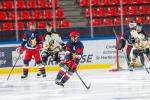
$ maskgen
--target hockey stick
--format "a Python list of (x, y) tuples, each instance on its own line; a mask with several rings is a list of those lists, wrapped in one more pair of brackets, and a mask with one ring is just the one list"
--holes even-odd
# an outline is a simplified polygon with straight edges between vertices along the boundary
[(17, 59), (16, 60), (16, 61), (11, 70), (7, 78), (7, 80), (8, 80), (15, 66), (19, 59), (21, 55), (21, 53), (20, 53)]
[[(149, 75), (150, 72), (148, 69), (150, 69), (146, 67), (145, 60), (144, 62), (143, 65), (144, 63), (144, 68)], [(147, 58), (147, 57), (143, 57), (146, 58)], [(144, 56), (144, 54), (142, 55)]]
[(78, 77), (86, 88), (88, 90), (89, 90), (91, 86), (91, 82), (88, 87), (80, 76), (77, 71), (75, 72)]

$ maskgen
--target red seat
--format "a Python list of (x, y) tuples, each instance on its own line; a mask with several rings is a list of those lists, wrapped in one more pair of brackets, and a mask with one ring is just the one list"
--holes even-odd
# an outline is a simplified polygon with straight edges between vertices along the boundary
[(92, 0), (92, 4), (91, 2), (92, 6), (100, 6), (100, 0)]
[(110, 0), (101, 0), (101, 5), (105, 6), (106, 5), (110, 5)]
[(148, 6), (140, 6), (139, 9), (139, 14), (149, 14)]
[(125, 25), (127, 25), (134, 20), (133, 19), (132, 17), (126, 17), (125, 20)]
[[(127, 15), (126, 7), (123, 7), (123, 15)], [(122, 14), (121, 13), (121, 9), (122, 8), (118, 7), (118, 15)]]
[(112, 0), (112, 5), (120, 5), (120, 0)]
[(114, 25), (117, 26), (121, 25), (121, 19), (119, 18), (114, 18)]
[(7, 20), (8, 19), (7, 14), (7, 12), (0, 12), (0, 20)]
[(107, 11), (107, 16), (116, 16), (117, 15), (116, 11), (116, 7), (109, 7)]
[(144, 25), (145, 22), (144, 17), (136, 17), (136, 22), (139, 23), (143, 23)]
[(53, 14), (51, 10), (44, 10), (44, 19), (52, 19), (53, 18)]
[(89, 1), (87, 0), (80, 0), (80, 6), (89, 6)]
[(46, 29), (46, 21), (41, 21), (39, 22), (38, 23), (38, 29)]
[[(13, 11), (11, 12), (9, 12), (9, 20), (15, 20), (15, 12)], [(18, 20), (19, 18), (18, 13), (16, 13), (16, 16)]]
[(144, 4), (146, 4), (150, 3), (150, 0), (142, 0)]
[(105, 16), (105, 12), (104, 8), (97, 8), (96, 11), (96, 16), (99, 17), (104, 17)]
[(4, 9), (3, 8), (2, 2), (0, 2), (0, 10)]
[(106, 18), (108, 19), (103, 19), (103, 25), (106, 26), (112, 26), (113, 24), (112, 19), (110, 18)]
[(64, 11), (60, 9), (61, 10), (56, 10), (56, 18), (65, 18)]
[(128, 8), (128, 14), (131, 15), (137, 15), (138, 14), (137, 11), (137, 7), (135, 6), (131, 6), (129, 7)]
[(18, 30), (24, 30), (25, 28), (24, 27), (24, 23), (22, 22), (18, 22)]
[(131, 0), (122, 0), (124, 6), (125, 5), (131, 4)]
[(63, 20), (59, 23), (61, 23), (61, 28), (70, 28), (71, 27), (70, 22), (69, 20)]
[(144, 0), (132, 0), (132, 4), (142, 4), (143, 2), (142, 1)]
[[(57, 21), (55, 22), (56, 28), (59, 28), (59, 22)], [(54, 25), (53, 21), (49, 22), (51, 23), (52, 27), (54, 27)]]
[[(88, 8), (86, 8), (86, 17), (90, 17), (90, 9)], [(92, 16), (95, 16), (94, 8), (92, 8)]]
[[(56, 2), (54, 2), (55, 4), (55, 8), (60, 8), (59, 4), (57, 0), (54, 0)], [(54, 1), (52, 0), (49, 0), (49, 1), (49, 5), (51, 9), (53, 5), (52, 1)]]
[(30, 8), (37, 8), (37, 5), (36, 0), (27, 0), (27, 7)]
[(150, 24), (150, 16), (147, 16), (146, 19), (146, 24)]
[(14, 5), (13, 0), (5, 0), (4, 5), (4, 9), (14, 9)]
[(38, 7), (41, 8), (48, 8), (48, 4), (46, 0), (38, 0)]
[(13, 26), (12, 23), (6, 22), (8, 23), (3, 23), (3, 30), (13, 30)]
[(30, 20), (31, 16), (30, 18), (30, 12), (28, 11), (22, 11), (21, 14), (21, 19), (24, 20)]
[(25, 4), (24, 0), (16, 0), (16, 5), (18, 9), (25, 9), (26, 8), (26, 4)]
[(42, 19), (43, 18), (41, 10), (34, 10), (36, 11), (32, 11), (32, 18), (35, 19)]
[(101, 26), (101, 20), (99, 19), (93, 19), (91, 25), (93, 24), (94, 27)]

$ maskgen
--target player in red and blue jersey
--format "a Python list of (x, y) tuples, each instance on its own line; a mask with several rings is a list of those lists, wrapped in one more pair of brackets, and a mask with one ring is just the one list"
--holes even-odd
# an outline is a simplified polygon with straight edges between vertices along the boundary
[(21, 78), (26, 78), (28, 75), (28, 70), (29, 62), (31, 61), (32, 57), (33, 56), (35, 60), (36, 64), (37, 67), (38, 65), (39, 69), (39, 73), (37, 74), (38, 76), (43, 75), (41, 76), (46, 77), (46, 74), (44, 66), (43, 67), (42, 62), (40, 54), (40, 49), (42, 48), (43, 42), (43, 37), (40, 33), (36, 31), (36, 27), (35, 22), (33, 22), (33, 21), (29, 23), (29, 30), (25, 31), (25, 33), (23, 35), (22, 43), (20, 47), (19, 48), (19, 52), (22, 53), (23, 53), (24, 49), (25, 51), (25, 56), (23, 60), (24, 61), (23, 72), (23, 76), (22, 74)]
[(66, 44), (66, 54), (64, 60), (65, 61), (61, 63), (60, 66), (61, 67), (57, 75), (55, 83), (58, 85), (64, 86), (64, 82), (65, 84), (76, 70), (77, 71), (80, 60), (83, 53), (84, 47), (81, 41), (79, 41), (79, 33), (75, 31), (74, 31), (70, 33), (70, 42), (69, 40)]

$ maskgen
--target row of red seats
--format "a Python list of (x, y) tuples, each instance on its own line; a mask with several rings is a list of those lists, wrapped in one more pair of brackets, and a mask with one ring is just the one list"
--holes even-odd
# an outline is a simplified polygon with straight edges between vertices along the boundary
[[(92, 0), (91, 5), (94, 6), (102, 6), (115, 5), (120, 5), (120, 0)], [(150, 3), (150, 0), (122, 0), (123, 5), (134, 4), (146, 4)], [(80, 0), (80, 6), (85, 6), (86, 7), (90, 5), (90, 0)]]
[[(91, 12), (92, 16), (97, 17), (113, 16), (120, 16), (121, 10), (121, 8), (119, 7), (109, 7), (105, 8), (92, 8), (92, 14)], [(150, 10), (148, 6), (144, 5), (146, 6), (135, 6), (123, 7), (123, 15), (126, 15), (124, 16), (129, 15), (137, 15), (146, 14), (150, 14)], [(89, 17), (90, 15), (90, 9), (88, 8), (86, 8), (86, 17)]]
[[(31, 9), (36, 8), (52, 8), (53, 4), (52, 5), (52, 0), (36, 0), (38, 1), (34, 0), (26, 0), (28, 2), (25, 2), (25, 0), (20, 0), (16, 0), (16, 7), (19, 9), (29, 9), (33, 8)], [(0, 1), (0, 9), (9, 9), (7, 10), (14, 9), (15, 8), (14, 4), (14, 0), (5, 0), (4, 2)], [(60, 7), (58, 1), (57, 0), (53, 0), (55, 1), (55, 5), (54, 6), (55, 8), (59, 8)]]
[[(56, 21), (56, 28), (70, 28), (71, 26), (70, 21), (68, 20), (63, 20), (61, 21)], [(2, 30), (6, 31), (10, 30), (14, 30), (16, 25), (13, 24), (15, 23), (7, 22), (6, 23), (2, 23), (2, 28), (3, 26)], [(45, 29), (46, 27), (46, 23), (48, 22), (44, 21), (40, 21), (38, 22), (37, 23), (37, 28), (40, 29)], [(22, 22), (18, 22), (18, 30), (22, 30), (26, 29), (28, 23)], [(52, 25), (53, 27), (54, 23), (52, 22), (50, 22)]]
[[(24, 20), (39, 19), (52, 19), (53, 18), (53, 14), (52, 10), (43, 10), (45, 11), (41, 10), (32, 10), (30, 11), (18, 11), (16, 14), (18, 20)], [(8, 15), (7, 12), (1, 11), (0, 14), (0, 20), (15, 20), (15, 12), (13, 11), (8, 12)], [(56, 18), (65, 18), (64, 11), (60, 9), (56, 10)]]
[[(109, 18), (105, 18), (103, 19), (94, 19), (93, 18), (92, 23), (94, 27), (99, 26), (110, 26), (114, 25), (117, 26), (121, 25), (121, 21), (120, 18), (113, 18), (115, 19)], [(147, 18), (141, 17), (136, 17), (135, 19), (132, 17), (126, 17), (124, 20), (124, 24), (126, 25), (130, 24), (128, 23), (134, 20), (138, 23), (149, 24), (150, 24), (150, 16), (145, 17)]]

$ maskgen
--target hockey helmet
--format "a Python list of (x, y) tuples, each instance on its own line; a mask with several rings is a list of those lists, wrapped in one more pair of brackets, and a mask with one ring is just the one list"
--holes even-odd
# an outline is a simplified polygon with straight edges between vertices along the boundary
[(73, 37), (77, 37), (77, 39), (80, 35), (79, 32), (75, 31), (74, 31), (70, 33), (70, 38)]
[(133, 28), (137, 26), (138, 25), (134, 22), (130, 22), (129, 24), (129, 28)]

